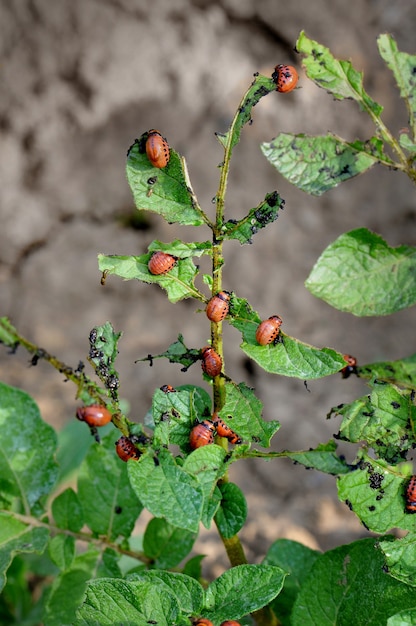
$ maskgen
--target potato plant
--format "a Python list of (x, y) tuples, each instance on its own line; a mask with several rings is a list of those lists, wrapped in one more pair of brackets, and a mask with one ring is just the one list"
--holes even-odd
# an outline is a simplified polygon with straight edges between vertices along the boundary
[[(332, 348), (317, 348), (287, 334), (277, 311), (262, 315), (235, 291), (227, 292), (223, 284), (223, 241), (233, 240), (242, 245), (254, 242), (258, 230), (273, 226), (285, 203), (277, 191), (271, 191), (240, 220), (227, 213), (226, 192), (231, 157), (256, 104), (264, 97), (285, 98), (287, 79), (294, 88), (293, 74), (282, 76), (278, 65), (271, 78), (257, 74), (240, 102), (228, 132), (216, 135), (223, 153), (213, 219), (202, 209), (194, 192), (184, 158), (154, 129), (142, 133), (127, 151), (127, 177), (137, 208), (157, 213), (168, 222), (191, 226), (206, 233), (204, 241), (152, 241), (143, 255), (98, 255), (103, 284), (110, 274), (126, 279), (159, 284), (172, 304), (189, 297), (207, 312), (207, 334), (196, 347), (187, 344), (184, 332), (160, 354), (143, 356), (143, 362), (166, 358), (186, 371), (192, 367), (201, 370), (201, 386), (185, 384), (175, 389), (156, 380), (152, 405), (134, 411), (145, 416), (141, 423), (132, 422), (122, 409), (116, 363), (121, 335), (108, 323), (88, 330), (88, 361), (92, 368), (91, 377), (82, 365), (72, 368), (20, 334), (7, 317), (0, 320), (0, 340), (11, 353), (19, 347), (28, 350), (33, 364), (43, 358), (75, 385), (77, 417), (83, 421), (84, 442), (67, 441), (43, 421), (34, 400), (22, 391), (0, 383), (1, 508), (0, 519), (1, 624), (54, 626), (126, 625), (188, 626), (192, 624), (325, 625), (416, 624), (416, 488), (410, 456), (415, 446), (416, 353), (395, 361), (362, 364)], [(336, 135), (311, 136), (282, 133), (260, 149), (282, 176), (307, 193), (319, 195), (377, 164), (400, 171), (416, 183), (416, 57), (399, 51), (393, 37), (382, 34), (378, 40), (380, 54), (393, 74), (409, 114), (408, 126), (396, 139), (381, 120), (382, 107), (364, 90), (362, 73), (301, 32), (297, 45), (307, 77), (338, 100), (352, 98), (374, 123), (374, 136), (349, 143)], [(267, 459), (276, 465), (282, 456), (335, 477), (338, 494), (373, 535), (321, 554), (296, 542), (277, 538), (259, 564), (248, 564), (239, 534), (248, 513), (244, 494), (227, 476), (231, 464), (250, 458)], [(304, 451), (271, 451), (270, 444), (281, 424), (263, 419), (261, 401), (246, 383), (228, 377), (223, 348), (222, 324), (230, 324), (241, 333), (240, 350), (267, 372), (304, 381), (335, 375), (358, 375), (369, 385), (367, 394), (330, 410), (328, 416), (339, 420), (338, 439), (353, 444), (357, 454), (350, 464), (337, 451), (336, 438)], [(416, 302), (416, 249), (404, 244), (394, 248), (365, 226), (339, 236), (319, 257), (306, 282), (307, 290), (337, 309), (358, 316), (390, 315)], [(202, 555), (190, 554), (201, 526), (216, 527), (231, 567), (215, 580), (205, 581), (201, 574)], [(211, 273), (202, 276), (202, 291), (194, 284), (200, 270), (194, 261), (205, 255), (211, 259)], [(143, 509), (152, 515), (142, 538), (131, 534)], [(67, 476), (77, 468), (76, 486), (66, 487)]]

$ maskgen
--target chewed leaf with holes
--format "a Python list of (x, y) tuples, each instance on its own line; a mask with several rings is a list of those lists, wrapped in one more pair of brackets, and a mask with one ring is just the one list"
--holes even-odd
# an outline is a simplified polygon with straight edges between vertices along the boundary
[(160, 275), (155, 275), (151, 274), (148, 268), (148, 263), (151, 257), (151, 253), (138, 256), (99, 255), (99, 269), (108, 274), (114, 274), (128, 280), (136, 279), (146, 283), (156, 283), (162, 288), (166, 290), (168, 297), (171, 302), (176, 302), (183, 299), (193, 297), (201, 299), (201, 295), (194, 284), (194, 280), (198, 272), (197, 268), (190, 257), (179, 259), (175, 265), (168, 273)]
[(409, 473), (410, 468), (409, 464), (391, 466), (381, 460), (375, 461), (368, 458), (361, 462), (357, 469), (339, 477), (338, 482), (338, 491), (339, 499), (347, 503), (354, 512), (370, 531), (382, 533), (396, 527), (409, 530), (416, 531), (416, 516), (405, 512), (405, 500), (404, 493), (407, 480), (406, 473)]
[(359, 105), (362, 110), (371, 112), (374, 116), (379, 116), (384, 108), (372, 99), (365, 91), (363, 85), (363, 73), (355, 70), (350, 61), (336, 59), (331, 53), (329, 49), (313, 40), (308, 38), (302, 30), (296, 44), (296, 49), (303, 55), (303, 59), (302, 63), (305, 68), (307, 75), (319, 86), (323, 88), (337, 99), (341, 100), (346, 98), (355, 100)]
[(261, 321), (258, 313), (253, 310), (244, 299), (232, 297), (232, 316), (229, 323), (242, 332), (243, 342), (240, 347), (248, 356), (254, 360), (267, 372), (308, 380), (320, 378), (334, 373), (345, 367), (345, 361), (342, 355), (329, 348), (316, 348), (280, 332), (280, 341), (276, 344), (261, 346), (257, 343), (255, 338), (256, 330)]
[(276, 420), (266, 421), (262, 419), (262, 413), (263, 405), (256, 397), (252, 389), (243, 383), (238, 384), (227, 382), (225, 385), (225, 403), (219, 414), (229, 427), (244, 441), (257, 443), (264, 447), (269, 447), (271, 438), (280, 427), (280, 423)]
[(259, 74), (254, 77), (253, 82), (247, 91), (240, 104), (237, 115), (228, 131), (224, 134), (217, 134), (217, 139), (224, 148), (229, 142), (231, 149), (239, 142), (243, 126), (251, 120), (251, 113), (254, 106), (259, 102), (261, 98), (276, 90), (276, 84), (273, 79)]
[(145, 143), (148, 133), (144, 133), (131, 147), (128, 152), (126, 169), (127, 179), (132, 191), (136, 207), (141, 210), (146, 210), (158, 213), (170, 223), (176, 223), (195, 226), (202, 225), (205, 221), (201, 212), (197, 206), (187, 180), (187, 174), (184, 160), (171, 147), (169, 163), (164, 169), (154, 168), (146, 156)]
[(373, 448), (377, 455), (392, 463), (399, 461), (407, 451), (412, 448), (415, 442), (415, 436), (413, 430), (416, 419), (416, 411), (411, 392), (403, 390), (396, 386), (377, 379), (370, 384), (373, 388), (371, 394), (358, 399), (349, 404), (341, 405), (332, 412), (343, 416), (339, 435), (341, 439), (356, 443), (364, 441)]
[(276, 191), (266, 195), (265, 200), (256, 207), (251, 209), (246, 217), (240, 220), (230, 220), (225, 223), (222, 229), (222, 232), (225, 239), (237, 239), (242, 244), (252, 243), (252, 237), (260, 230), (277, 219), (279, 210), (283, 210), (285, 202)]
[(313, 468), (328, 474), (335, 475), (344, 474), (350, 471), (349, 467), (345, 460), (336, 454), (337, 444), (332, 440), (325, 444), (319, 444), (317, 448), (303, 451), (287, 451), (286, 456), (295, 462), (303, 465), (308, 469)]
[(137, 463), (128, 463), (128, 470), (131, 486), (142, 503), (155, 517), (162, 517), (173, 526), (194, 532), (198, 532), (198, 527), (202, 516), (204, 495), (203, 490), (197, 479), (182, 469), (168, 450), (162, 448), (159, 452), (157, 458), (150, 453), (143, 455)]
[[(387, 34), (381, 34), (378, 38), (378, 47), (381, 56), (393, 73), (397, 84), (400, 90), (400, 95), (405, 100), (409, 113), (409, 119), (413, 134), (416, 134), (416, 75), (415, 71), (416, 63), (416, 56), (406, 53), (398, 51), (397, 44), (391, 35)], [(411, 151), (415, 152), (414, 144)]]
[(379, 140), (374, 139), (366, 143), (358, 141), (351, 143), (333, 135), (313, 137), (302, 134), (297, 135), (281, 133), (269, 143), (265, 142), (261, 146), (261, 150), (269, 162), (291, 183), (300, 189), (312, 195), (319, 196), (343, 182), (366, 171), (379, 161), (381, 157), (386, 158), (384, 154), (380, 154), (381, 149)]
[[(416, 533), (409, 533), (407, 536), (399, 539), (388, 538), (387, 540), (379, 542), (379, 546), (385, 556), (388, 569), (389, 575), (405, 583), (416, 587)], [(414, 617), (416, 618), (416, 608)]]
[(358, 366), (357, 370), (360, 377), (368, 379), (374, 379), (383, 380), (389, 382), (393, 382), (403, 387), (412, 389), (416, 389), (416, 353), (409, 357), (395, 361), (377, 362), (362, 366)]

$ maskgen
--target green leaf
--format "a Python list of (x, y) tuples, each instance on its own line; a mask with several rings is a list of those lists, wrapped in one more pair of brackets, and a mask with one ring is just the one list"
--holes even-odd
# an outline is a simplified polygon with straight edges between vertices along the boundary
[[(106, 321), (106, 323), (91, 330), (89, 339), (90, 343), (89, 359), (94, 368), (97, 375), (104, 383), (106, 388), (109, 390), (108, 393), (114, 400), (118, 399), (119, 376), (114, 366), (118, 353), (118, 343), (123, 333), (116, 333), (111, 323)], [(81, 393), (82, 398), (86, 404), (88, 398), (84, 398)]]
[(54, 579), (47, 601), (44, 618), (44, 622), (45, 626), (60, 626), (68, 624), (73, 624), (77, 608), (81, 604), (85, 590), (87, 582), (90, 577), (90, 573), (82, 569), (74, 569), (63, 573)]
[(399, 136), (399, 142), (400, 146), (412, 154), (413, 160), (416, 158), (416, 143), (415, 143), (410, 139), (406, 128), (406, 130), (401, 132)]
[(276, 597), (282, 588), (286, 573), (279, 567), (268, 565), (240, 565), (231, 568), (211, 583), (206, 591), (206, 608), (203, 613), (206, 618), (216, 623), (231, 619), (236, 620), (263, 607)]
[(184, 574), (157, 570), (152, 570), (133, 574), (128, 576), (128, 581), (140, 582), (138, 581), (150, 582), (159, 587), (162, 594), (165, 587), (169, 593), (174, 595), (182, 612), (189, 614), (196, 615), (200, 613), (204, 597), (204, 591), (201, 585), (194, 579)]
[(311, 449), (307, 451), (291, 452), (284, 451), (287, 458), (289, 458), (295, 462), (303, 465), (308, 469), (313, 468), (326, 473), (334, 475), (344, 474), (349, 472), (350, 468), (344, 459), (340, 458), (335, 452), (337, 448), (337, 444), (332, 440), (325, 444), (319, 444), (316, 449)]
[(284, 539), (279, 539), (271, 545), (263, 561), (264, 565), (274, 565), (280, 567), (289, 574), (285, 579), (283, 588), (281, 592), (272, 602), (272, 607), (276, 615), (278, 615), (283, 626), (290, 626), (291, 622), (290, 617), (295, 600), (298, 594), (309, 574), (312, 567), (320, 553), (292, 540)]
[(344, 417), (340, 429), (340, 438), (355, 443), (366, 441), (375, 451), (377, 455), (392, 463), (398, 462), (402, 458), (404, 453), (414, 445), (415, 439), (413, 425), (416, 420), (416, 408), (413, 402), (412, 393), (380, 380), (376, 379), (372, 382), (373, 389), (371, 394), (358, 399), (351, 403), (336, 408), (332, 411)]
[(197, 532), (202, 513), (203, 499), (202, 490), (197, 480), (176, 464), (174, 458), (168, 450), (160, 449), (157, 459), (149, 453), (143, 455), (137, 463), (128, 463), (128, 471), (131, 484), (137, 496), (145, 507), (156, 517), (163, 517), (172, 525), (193, 532)]
[(375, 539), (370, 538), (339, 547), (320, 556), (316, 560), (296, 599), (291, 620), (291, 626), (334, 626), (349, 626), (353, 624), (362, 624), (366, 626), (379, 626), (386, 623), (388, 617), (405, 608), (414, 607), (415, 598), (414, 589), (393, 579), (383, 571), (383, 560), (379, 551), (375, 550)]
[(378, 545), (384, 554), (389, 574), (396, 579), (409, 585), (416, 587), (416, 533), (409, 533), (405, 538), (384, 541), (380, 541)]
[[(100, 577), (104, 578), (107, 577), (122, 578), (122, 574), (119, 566), (120, 558), (120, 554), (116, 551), (111, 549), (107, 549), (100, 553), (100, 557), (97, 562), (96, 577)], [(129, 541), (130, 549), (132, 548)], [(137, 560), (136, 563), (137, 566)]]
[[(261, 145), (261, 150), (269, 162), (291, 183), (301, 190), (318, 197), (343, 182), (366, 171), (379, 161), (381, 155), (374, 153), (374, 139), (367, 143), (357, 142), (350, 143), (332, 134), (314, 137), (303, 134), (290, 134), (282, 133), (270, 142), (266, 142)], [(385, 160), (386, 155), (382, 155)]]
[(261, 98), (276, 90), (276, 84), (271, 77), (269, 78), (259, 74), (254, 76), (254, 80), (241, 101), (238, 110), (238, 112), (226, 134), (216, 134), (218, 140), (224, 148), (229, 144), (230, 146), (230, 155), (235, 145), (239, 142), (243, 126), (251, 120), (251, 116), (252, 108), (259, 102)]
[(129, 537), (133, 529), (136, 520), (143, 508), (131, 487), (127, 473), (127, 464), (120, 463), (114, 449), (114, 433), (112, 433), (103, 439), (102, 444), (93, 444), (80, 468), (78, 480), (78, 497), (84, 512), (85, 522), (93, 532), (112, 539), (120, 536)]
[(252, 441), (266, 448), (270, 446), (270, 440), (280, 427), (280, 423), (276, 420), (266, 421), (262, 419), (262, 413), (263, 405), (260, 400), (256, 397), (252, 389), (244, 383), (237, 384), (228, 382), (225, 385), (225, 402), (219, 414), (226, 424), (236, 432), (243, 441)]
[(60, 570), (66, 571), (70, 568), (74, 560), (75, 554), (75, 541), (74, 537), (60, 534), (51, 539), (48, 546), (50, 558)]
[(368, 529), (374, 532), (383, 533), (396, 527), (416, 532), (416, 517), (406, 512), (404, 492), (407, 481), (407, 473), (410, 469), (409, 465), (395, 466), (390, 466), (383, 460), (374, 461), (368, 457), (360, 463), (358, 468), (348, 474), (339, 477), (337, 482), (339, 499), (346, 502)]
[(387, 626), (413, 626), (416, 622), (416, 608), (410, 609), (403, 611), (401, 611), (388, 619), (386, 625)]
[(382, 237), (362, 227), (342, 235), (325, 250), (315, 265), (305, 284), (308, 290), (315, 296), (323, 300), (338, 310), (349, 312), (357, 316), (373, 316), (388, 315), (413, 305), (416, 301), (416, 249), (408, 246), (389, 247)]
[(32, 512), (37, 515), (43, 512), (43, 503), (56, 483), (58, 474), (58, 467), (54, 458), (57, 442), (56, 434), (52, 427), (45, 423), (41, 418), (38, 407), (28, 394), (16, 388), (0, 383), (0, 428), (2, 435), (0, 443), (0, 490), (4, 499), (18, 498), (21, 502), (24, 513), (28, 515)]
[(189, 188), (185, 160), (171, 148), (170, 153), (170, 161), (165, 168), (159, 169), (152, 166), (145, 153), (145, 143), (148, 133), (144, 133), (129, 149), (126, 168), (127, 179), (133, 194), (136, 207), (140, 210), (148, 210), (159, 214), (169, 223), (198, 226), (206, 222), (200, 209), (196, 205), (191, 189)]
[(217, 482), (224, 474), (227, 468), (225, 461), (226, 455), (226, 451), (220, 446), (214, 444), (198, 448), (188, 455), (183, 464), (183, 469), (196, 478), (201, 488), (204, 499), (201, 520), (205, 527), (209, 528), (213, 517), (217, 511), (221, 501), (221, 494), (217, 486)]
[(256, 207), (250, 210), (247, 216), (240, 220), (230, 220), (225, 223), (222, 228), (222, 232), (224, 239), (237, 239), (242, 244), (252, 244), (252, 236), (256, 234), (260, 229), (264, 228), (278, 218), (279, 210), (283, 210), (285, 202), (276, 191), (266, 195), (265, 200)]
[(201, 388), (189, 386), (190, 387), (179, 387), (176, 391), (166, 393), (159, 389), (156, 390), (153, 396), (152, 409), (154, 432), (154, 443), (164, 445), (175, 444), (179, 445), (182, 451), (186, 453), (189, 452), (189, 437), (190, 431), (196, 420), (201, 420), (205, 416), (211, 414), (211, 399), (207, 392)]
[(22, 553), (31, 553), (42, 554), (47, 546), (49, 535), (47, 528), (32, 528), (26, 524), (17, 520), (10, 514), (2, 512), (0, 514), (0, 592), (3, 588), (6, 581), (6, 572), (15, 556)]
[(416, 136), (416, 77), (415, 71), (416, 63), (416, 55), (412, 55), (398, 51), (397, 44), (393, 37), (388, 34), (380, 34), (377, 41), (379, 52), (381, 56), (393, 73), (397, 84), (400, 90), (401, 97), (404, 98), (409, 114), (409, 121), (412, 131), (413, 137)]
[(337, 99), (341, 100), (346, 98), (355, 100), (359, 105), (362, 110), (367, 112), (378, 118), (384, 108), (373, 100), (369, 96), (365, 91), (363, 85), (363, 74), (354, 69), (350, 61), (342, 60), (338, 60), (334, 58), (329, 49), (308, 38), (302, 30), (296, 44), (296, 48), (300, 53), (304, 55), (303, 64), (307, 74), (318, 86), (323, 88)]
[(122, 580), (108, 579), (101, 579), (89, 582), (83, 604), (79, 609), (73, 626), (91, 626), (99, 624), (101, 626), (122, 626), (126, 624), (130, 626), (149, 626), (150, 620), (156, 622), (158, 626), (173, 626), (179, 614), (179, 609), (174, 595), (168, 592), (166, 587), (162, 593), (159, 586), (155, 586), (154, 582), (130, 582)]
[(304, 343), (281, 332), (279, 334), (281, 341), (275, 345), (260, 346), (255, 339), (256, 330), (261, 321), (258, 313), (254, 311), (244, 299), (233, 297), (232, 301), (233, 307), (229, 322), (242, 333), (243, 341), (240, 347), (247, 355), (255, 361), (267, 372), (307, 380), (317, 379), (334, 373), (345, 367), (345, 361), (342, 355), (331, 349), (327, 348), (319, 349)]
[(154, 518), (148, 523), (143, 540), (143, 548), (147, 557), (151, 558), (155, 567), (159, 569), (170, 569), (178, 565), (190, 552), (196, 538), (196, 534), (180, 528), (171, 525), (163, 519), (158, 518)]
[(84, 524), (83, 512), (77, 495), (72, 488), (68, 488), (59, 494), (52, 502), (52, 513), (56, 524), (59, 528), (68, 529), (74, 532), (79, 532)]
[(184, 259), (192, 257), (200, 257), (205, 254), (210, 256), (212, 253), (212, 244), (210, 241), (200, 242), (194, 242), (188, 243), (178, 239), (171, 242), (165, 243), (155, 239), (148, 247), (149, 252), (161, 251), (167, 254), (171, 254), (179, 259)]
[(98, 255), (99, 265), (100, 270), (109, 274), (115, 274), (127, 280), (135, 279), (147, 283), (154, 283), (166, 290), (169, 300), (174, 303), (180, 300), (192, 297), (199, 299), (202, 297), (199, 291), (194, 285), (194, 279), (198, 272), (197, 268), (190, 257), (179, 259), (176, 265), (167, 274), (157, 275), (152, 275), (148, 269), (148, 262), (152, 254), (150, 253), (139, 256)]
[[(59, 482), (62, 483), (71, 478), (76, 473), (88, 450), (93, 443), (93, 437), (85, 437), (85, 424), (77, 419), (74, 419), (67, 422), (65, 426), (58, 433), (58, 447), (56, 456), (59, 467)], [(106, 427), (102, 427), (100, 432), (107, 428), (112, 429), (111, 424)]]
[(368, 365), (358, 367), (358, 372), (360, 377), (368, 379), (377, 379), (395, 383), (405, 388), (411, 389), (416, 387), (416, 353), (409, 357), (395, 361), (380, 362), (372, 363)]
[(189, 559), (186, 563), (183, 568), (183, 574), (184, 574), (198, 581), (202, 578), (202, 562), (206, 555), (199, 554)]
[(178, 336), (178, 340), (171, 344), (165, 352), (157, 355), (151, 355), (141, 359), (138, 359), (137, 362), (142, 361), (150, 361), (151, 364), (154, 359), (163, 358), (168, 358), (169, 362), (183, 364), (182, 371), (185, 371), (197, 361), (201, 359), (201, 349), (191, 349), (186, 346), (183, 339), (183, 337), (180, 333)]
[(220, 485), (219, 487), (222, 495), (221, 504), (216, 514), (215, 520), (220, 533), (224, 538), (231, 538), (239, 532), (245, 523), (247, 516), (247, 504), (244, 495), (238, 486), (234, 483), (229, 482)]

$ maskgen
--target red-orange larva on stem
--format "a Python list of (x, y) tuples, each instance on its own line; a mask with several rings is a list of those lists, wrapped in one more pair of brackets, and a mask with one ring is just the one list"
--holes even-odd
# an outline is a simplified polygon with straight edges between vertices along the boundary
[(140, 453), (131, 440), (127, 436), (122, 436), (117, 440), (115, 444), (116, 448), (116, 452), (120, 459), (126, 462), (130, 459), (138, 460), (140, 456)]
[(200, 618), (192, 624), (194, 625), (192, 626), (214, 626), (212, 622), (209, 620), (205, 618)]
[(177, 259), (172, 255), (165, 253), (161, 251), (157, 251), (153, 253), (148, 262), (148, 268), (150, 273), (154, 275), (161, 275), (166, 273), (170, 271), (175, 266)]
[(88, 405), (90, 406), (79, 407), (76, 412), (76, 416), (80, 421), (84, 421), (91, 427), (99, 427), (103, 426), (107, 424), (111, 421), (112, 415), (105, 406), (98, 405)]
[(194, 450), (200, 447), (214, 443), (215, 428), (214, 424), (209, 420), (204, 420), (193, 427), (190, 433), (189, 441), (190, 447)]
[(280, 64), (275, 67), (275, 71), (273, 72), (272, 77), (277, 86), (275, 90), (282, 93), (286, 93), (292, 91), (296, 87), (298, 80), (298, 75), (297, 71), (293, 66)]
[(162, 136), (160, 132), (154, 129), (148, 130), (148, 136), (146, 142), (146, 153), (149, 160), (153, 166), (160, 169), (166, 167), (170, 158), (169, 146), (167, 140)]
[(202, 363), (201, 365), (203, 370), (208, 376), (212, 377), (216, 377), (221, 373), (222, 365), (222, 360), (220, 356), (215, 352), (213, 348), (209, 346), (205, 346), (201, 351), (202, 359)]
[(268, 345), (276, 341), (278, 337), (282, 323), (282, 320), (279, 316), (275, 315), (260, 323), (256, 331), (256, 342), (263, 346)]
[(217, 323), (221, 321), (225, 318), (229, 311), (230, 292), (225, 291), (221, 291), (211, 298), (208, 303), (206, 309), (206, 314), (209, 320)]
[(416, 475), (412, 475), (406, 489), (406, 511), (413, 514), (416, 513)]
[(228, 439), (229, 442), (234, 445), (237, 444), (241, 444), (242, 442), (241, 438), (237, 434), (219, 417), (217, 413), (214, 413), (212, 417), (212, 421), (216, 429), (217, 433), (220, 437), (224, 437)]
[(232, 620), (227, 620), (223, 622), (222, 622), (220, 626), (241, 626), (239, 622)]

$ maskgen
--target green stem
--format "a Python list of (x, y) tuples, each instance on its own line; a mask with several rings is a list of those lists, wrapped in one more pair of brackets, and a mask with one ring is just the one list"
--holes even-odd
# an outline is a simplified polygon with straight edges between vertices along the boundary
[[(363, 102), (363, 105), (372, 119), (384, 142), (388, 144), (399, 159), (400, 163), (395, 163), (394, 166), (404, 172), (416, 183), (416, 173), (414, 169), (410, 167), (408, 160), (399, 143), (386, 126), (380, 117), (373, 112), (371, 108), (367, 106)], [(391, 164), (380, 161), (385, 165), (391, 166)]]
[(8, 515), (32, 527), (40, 527), (48, 529), (53, 535), (60, 534), (72, 537), (79, 541), (85, 542), (96, 546), (101, 549), (111, 549), (120, 554), (129, 556), (138, 560), (146, 564), (151, 564), (152, 560), (143, 553), (123, 548), (119, 545), (109, 541), (105, 537), (95, 538), (91, 534), (84, 532), (75, 532), (68, 529), (63, 529), (58, 527), (53, 524), (43, 522), (36, 518), (29, 515), (24, 515), (6, 510), (0, 510), (0, 514), (4, 515)]
[[(224, 213), (225, 199), (232, 147), (231, 144), (232, 130), (240, 110), (238, 110), (230, 128), (227, 144), (224, 151), (224, 157), (218, 191), (216, 197), (216, 212), (215, 225), (212, 229), (213, 233), (212, 274), (212, 297), (222, 290), (223, 246), (221, 233), (224, 221)], [(237, 534), (230, 538), (224, 537), (217, 524), (218, 532), (227, 553), (231, 566), (248, 563), (243, 548)], [(221, 410), (225, 400), (225, 377), (221, 375), (214, 378), (213, 385), (213, 398), (214, 412)], [(222, 326), (222, 322), (211, 322), (211, 341), (213, 349), (219, 354), (224, 364)], [(221, 480), (228, 481), (228, 471)], [(227, 442), (220, 439), (219, 443), (228, 446)]]
[(227, 538), (222, 535), (215, 518), (216, 523), (218, 532), (221, 538), (227, 553), (231, 566), (233, 567), (237, 565), (246, 564), (248, 563), (243, 548), (237, 534), (230, 538)]

